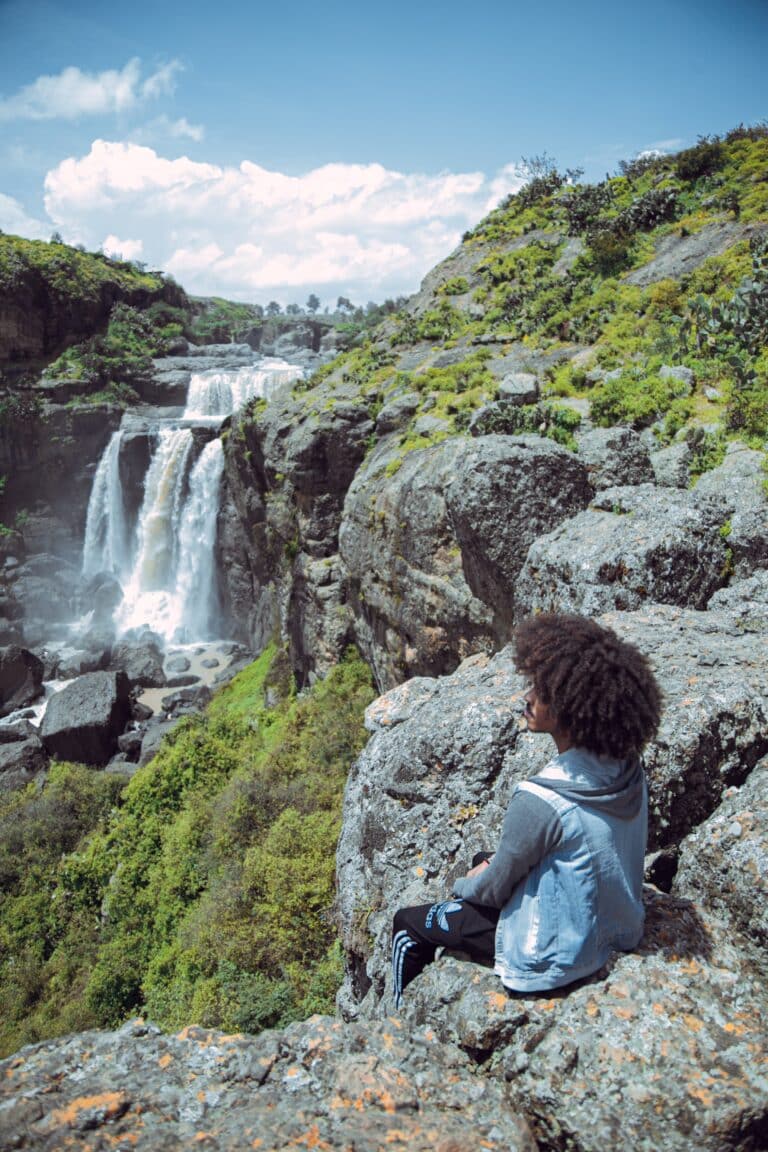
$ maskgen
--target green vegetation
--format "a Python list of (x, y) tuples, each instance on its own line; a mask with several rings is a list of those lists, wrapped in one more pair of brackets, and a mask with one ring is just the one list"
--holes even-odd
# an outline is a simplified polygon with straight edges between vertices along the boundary
[(0, 1050), (10, 1053), (25, 1042), (91, 1026), (113, 1026), (141, 1010), (168, 1028), (195, 1022), (231, 1030), (256, 1030), (331, 1009), (342, 968), (332, 918), (335, 849), (345, 776), (365, 741), (361, 714), (373, 696), (368, 669), (352, 652), (306, 695), (295, 696), (285, 654), (270, 650), (220, 691), (204, 716), (180, 722), (152, 762), (129, 781), (71, 765), (55, 765), (42, 791), (29, 790), (0, 799), (0, 973)]
[(131, 262), (111, 259), (100, 253), (90, 253), (59, 243), (49, 243), (0, 233), (0, 294), (15, 294), (28, 287), (37, 288), (42, 287), (56, 300), (83, 303), (98, 303), (103, 295), (111, 290), (114, 295), (136, 293), (161, 296), (169, 285), (160, 272), (146, 272)]

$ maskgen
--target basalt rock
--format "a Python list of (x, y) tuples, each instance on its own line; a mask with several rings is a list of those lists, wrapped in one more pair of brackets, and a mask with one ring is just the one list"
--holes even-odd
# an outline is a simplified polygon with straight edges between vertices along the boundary
[(47, 752), (58, 759), (78, 761), (103, 767), (117, 750), (117, 741), (130, 716), (129, 683), (124, 673), (100, 671), (81, 676), (52, 697), (48, 705), (41, 727), (41, 737)]
[(768, 759), (762, 759), (741, 786), (727, 789), (722, 802), (713, 814), (683, 841), (672, 891), (683, 897), (704, 902), (726, 923), (731, 931), (743, 934), (755, 945), (753, 959), (762, 972), (763, 980), (768, 972)]
[(193, 1026), (169, 1037), (139, 1019), (115, 1033), (88, 1033), (26, 1048), (0, 1065), (0, 1104), (8, 1147), (31, 1151), (75, 1146), (82, 1152), (97, 1152), (108, 1144), (148, 1152), (197, 1147), (232, 1152), (249, 1147), (274, 1152), (300, 1148), (448, 1152), (474, 1148), (512, 1152), (536, 1152), (536, 1144), (524, 1119), (510, 1106), (504, 1085), (475, 1077), (471, 1062), (453, 1047), (441, 1044), (422, 1032), (411, 1035), (392, 1022), (369, 1027), (346, 1027), (333, 1018), (316, 1016), (306, 1022), (253, 1036), (224, 1034)]
[(749, 577), (757, 569), (768, 568), (768, 501), (765, 490), (764, 454), (746, 447), (737, 441), (729, 445), (723, 464), (700, 476), (694, 491), (696, 497), (718, 503), (722, 511), (734, 576), (741, 578)]
[(120, 643), (113, 648), (111, 658), (111, 667), (115, 670), (122, 670), (127, 677), (131, 687), (162, 687), (167, 683), (163, 668), (164, 657), (160, 645), (152, 640), (141, 643)]
[[(474, 852), (495, 846), (512, 784), (537, 772), (551, 755), (550, 742), (524, 732), (520, 712), (526, 682), (515, 673), (509, 648), (490, 658), (480, 655), (467, 660), (453, 675), (440, 679), (416, 678), (388, 693), (368, 708), (367, 723), (373, 736), (348, 777), (338, 855), (338, 912), (349, 972), (338, 1003), (347, 1016), (377, 1014), (388, 976), (391, 919), (397, 907), (445, 898), (455, 877), (466, 872)], [(740, 786), (768, 748), (768, 702), (761, 639), (743, 631), (729, 614), (653, 606), (640, 613), (612, 613), (601, 619), (648, 654), (667, 702), (659, 734), (645, 754), (650, 796), (650, 848), (672, 850), (716, 809), (727, 786)]]
[(472, 651), (490, 650), (509, 637), (515, 598), (515, 582), (531, 543), (538, 535), (582, 509), (591, 495), (585, 470), (573, 454), (542, 438), (492, 435), (469, 439), (457, 438), (398, 457), (397, 449), (385, 440), (368, 458), (349, 489), (338, 541), (359, 645), (373, 666), (380, 686), (390, 686), (408, 676), (450, 671)]
[(592, 429), (578, 437), (579, 457), (586, 466), (591, 485), (597, 492), (618, 485), (629, 485), (646, 483), (655, 479), (649, 453), (636, 431), (626, 427)]
[(43, 662), (28, 649), (15, 645), (0, 647), (0, 717), (6, 716), (34, 701), (41, 694), (43, 675)]
[(0, 725), (0, 791), (9, 791), (22, 788), (43, 773), (47, 767), (48, 759), (35, 727), (27, 721), (22, 720), (12, 724)]
[(541, 611), (570, 611), (592, 616), (611, 609), (634, 610), (649, 602), (704, 608), (712, 594), (727, 580), (727, 552), (722, 535), (723, 511), (719, 501), (697, 498), (692, 494), (646, 484), (633, 487), (608, 488), (599, 494), (589, 509), (538, 540), (531, 547), (517, 586), (517, 599), (521, 615)]
[(402, 1015), (404, 1029), (425, 1029), (473, 1056), (487, 1077), (507, 1083), (511, 1103), (529, 1118), (540, 1148), (603, 1152), (609, 1148), (630, 1147), (638, 1152), (722, 1152), (726, 1149), (752, 1152), (764, 1146), (768, 1128), (767, 1044), (764, 1023), (768, 1002), (760, 972), (745, 955), (737, 937), (697, 904), (647, 889), (645, 936), (635, 953), (615, 956), (600, 973), (569, 988), (537, 996), (508, 995), (489, 969), (445, 957), (432, 965), (406, 990)]

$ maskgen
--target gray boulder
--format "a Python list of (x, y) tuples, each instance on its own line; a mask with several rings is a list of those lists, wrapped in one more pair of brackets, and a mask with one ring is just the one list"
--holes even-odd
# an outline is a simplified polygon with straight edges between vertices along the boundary
[(649, 452), (637, 433), (629, 427), (594, 428), (578, 436), (579, 457), (586, 466), (590, 483), (597, 492), (618, 485), (630, 485), (651, 482), (654, 478)]
[(122, 670), (126, 675), (132, 687), (162, 687), (167, 683), (163, 667), (164, 655), (159, 644), (152, 640), (140, 643), (120, 643), (113, 648), (111, 657), (110, 666), (113, 670)]
[[(396, 908), (445, 898), (455, 877), (466, 872), (474, 852), (495, 847), (512, 784), (537, 772), (553, 753), (551, 742), (525, 732), (520, 713), (526, 682), (514, 672), (510, 650), (505, 649), (492, 658), (480, 655), (465, 661), (453, 675), (440, 679), (416, 678), (389, 692), (369, 707), (366, 722), (373, 736), (348, 777), (337, 859), (339, 918), (348, 974), (338, 1002), (346, 1016), (377, 1015), (388, 977), (391, 920)], [(650, 606), (641, 613), (614, 613), (601, 619), (648, 654), (667, 702), (659, 734), (645, 754), (650, 796), (650, 849), (672, 848), (715, 810), (726, 787), (741, 784), (757, 761), (768, 752), (768, 695), (761, 637), (743, 632), (736, 621), (724, 614), (687, 611), (666, 606)]]
[(683, 841), (673, 887), (674, 894), (704, 903), (715, 911), (732, 932), (743, 934), (755, 944), (754, 960), (766, 976), (768, 972), (768, 759), (763, 759), (740, 787), (729, 787), (716, 811)]
[(81, 676), (51, 697), (41, 726), (41, 737), (47, 752), (58, 759), (78, 761), (99, 766), (104, 765), (117, 750), (117, 742), (130, 716), (129, 682), (124, 673), (100, 671)]
[(648, 484), (603, 490), (587, 510), (532, 544), (517, 586), (517, 602), (520, 615), (540, 611), (572, 611), (592, 616), (611, 609), (634, 610), (651, 601), (703, 608), (714, 591), (725, 583), (727, 576), (727, 552), (721, 533), (723, 513), (717, 502), (694, 498), (692, 493), (660, 488)]
[(7, 1146), (27, 1149), (129, 1147), (139, 1152), (166, 1152), (198, 1146), (223, 1152), (255, 1148), (268, 1152), (308, 1148), (379, 1152), (385, 1148), (424, 1152), (451, 1152), (478, 1147), (493, 1152), (536, 1152), (537, 1146), (524, 1119), (510, 1106), (504, 1084), (476, 1077), (472, 1062), (456, 1049), (421, 1033), (410, 1035), (393, 1022), (345, 1027), (331, 1017), (314, 1016), (308, 1021), (257, 1036), (227, 1035), (193, 1026), (171, 1037), (139, 1019), (115, 1033), (91, 1032), (29, 1047), (0, 1065), (0, 1103)]
[(692, 457), (691, 448), (687, 442), (683, 441), (668, 446), (652, 453), (650, 458), (654, 476), (656, 483), (662, 486), (677, 488), (687, 488), (690, 481), (690, 465)]
[(43, 662), (29, 650), (18, 645), (10, 645), (5, 647), (0, 647), (0, 717), (6, 716), (34, 701), (41, 694), (43, 675)]
[(374, 667), (380, 686), (390, 686), (408, 676), (450, 671), (471, 652), (490, 648), (507, 639), (513, 615), (516, 576), (523, 564), (529, 546), (536, 537), (585, 506), (590, 494), (584, 469), (575, 456), (547, 439), (491, 435), (472, 439), (455, 438), (399, 458), (386, 443), (371, 454), (349, 489), (339, 536), (340, 552), (359, 645)]
[(504, 376), (499, 385), (498, 390), (499, 398), (518, 406), (537, 403), (540, 395), (540, 386), (537, 378), (533, 373), (515, 372)]
[(768, 569), (759, 569), (754, 575), (743, 580), (738, 580), (714, 593), (708, 604), (708, 609), (727, 612), (737, 618), (743, 627), (755, 631), (768, 628)]
[(407, 989), (402, 1014), (403, 1030), (426, 1031), (474, 1056), (486, 1077), (506, 1082), (511, 1104), (529, 1118), (540, 1148), (599, 1152), (624, 1146), (638, 1152), (722, 1152), (726, 1149), (747, 1152), (763, 1147), (768, 1114), (767, 1042), (764, 1023), (768, 1000), (759, 972), (745, 956), (737, 938), (696, 904), (646, 889), (646, 934), (635, 953), (617, 955), (599, 974), (570, 988), (537, 997), (505, 994), (489, 969), (445, 957), (432, 965)]
[(738, 442), (732, 442), (728, 447), (724, 461), (720, 466), (705, 473), (699, 479), (693, 492), (699, 499), (717, 501), (723, 510), (723, 518), (729, 521), (728, 546), (731, 552), (734, 575), (741, 578), (749, 576), (758, 568), (768, 568), (768, 501), (764, 486), (766, 475), (764, 468), (766, 457), (764, 453), (750, 449)]
[(25, 787), (29, 782), (44, 772), (48, 762), (46, 754), (35, 727), (27, 721), (22, 720), (12, 724), (0, 725), (0, 791), (10, 791)]

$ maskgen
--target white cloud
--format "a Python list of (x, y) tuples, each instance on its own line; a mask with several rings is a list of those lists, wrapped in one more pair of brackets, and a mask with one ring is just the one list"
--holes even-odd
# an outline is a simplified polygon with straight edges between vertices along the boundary
[(82, 158), (68, 158), (47, 174), (45, 203), (49, 215), (67, 239), (97, 246), (105, 235), (141, 237), (145, 260), (174, 274), (190, 292), (256, 300), (296, 300), (313, 290), (329, 301), (341, 294), (363, 301), (414, 291), (427, 271), (459, 242), (462, 233), (524, 180), (511, 164), (490, 178), (480, 172), (427, 174), (398, 172), (377, 164), (327, 164), (298, 176), (272, 171), (246, 160), (237, 167), (223, 167), (180, 157), (172, 160), (136, 143), (99, 141)]
[(52, 231), (52, 224), (37, 220), (30, 216), (18, 201), (7, 195), (0, 193), (0, 230), (8, 234), (19, 235), (32, 239), (48, 239)]
[(164, 139), (179, 139), (186, 138), (199, 142), (203, 140), (205, 135), (205, 130), (202, 125), (192, 124), (184, 117), (174, 120), (165, 115), (161, 115), (138, 127), (130, 136), (130, 142), (149, 144)]
[(143, 243), (141, 240), (121, 239), (113, 234), (109, 234), (103, 241), (102, 246), (104, 253), (115, 258), (120, 258), (124, 260), (133, 260), (138, 258), (143, 252)]
[(134, 108), (143, 102), (173, 92), (175, 85), (175, 76), (182, 68), (180, 62), (173, 60), (142, 80), (141, 60), (133, 58), (120, 70), (106, 70), (97, 74), (84, 72), (71, 65), (55, 76), (43, 75), (11, 97), (0, 100), (0, 120), (38, 120), (61, 119), (73, 120), (84, 116), (122, 112)]

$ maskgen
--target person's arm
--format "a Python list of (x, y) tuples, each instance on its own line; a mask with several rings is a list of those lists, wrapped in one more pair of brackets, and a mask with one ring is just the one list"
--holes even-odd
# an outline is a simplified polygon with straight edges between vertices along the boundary
[(505, 817), (500, 842), (494, 855), (486, 866), (479, 865), (466, 876), (455, 880), (453, 887), (454, 894), (473, 903), (496, 908), (503, 907), (515, 887), (540, 860), (559, 843), (562, 833), (562, 826), (556, 812), (547, 802), (527, 791), (521, 790), (514, 793)]

